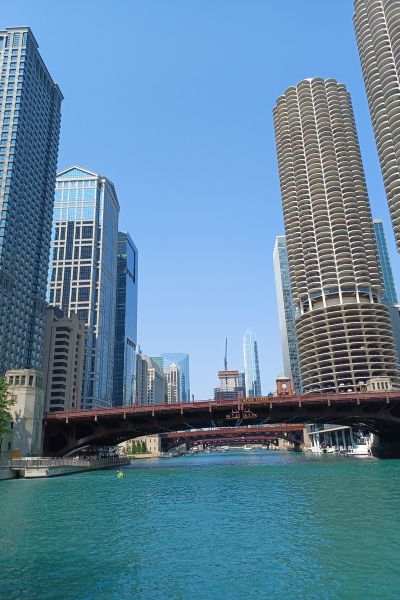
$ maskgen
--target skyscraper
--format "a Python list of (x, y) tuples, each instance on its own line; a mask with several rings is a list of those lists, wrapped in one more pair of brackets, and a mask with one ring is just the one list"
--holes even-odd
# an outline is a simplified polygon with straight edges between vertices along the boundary
[(70, 167), (57, 174), (56, 185), (49, 281), (49, 304), (61, 307), (67, 316), (77, 313), (79, 319), (85, 322), (87, 335), (82, 402), (84, 408), (106, 407), (112, 405), (117, 275), (117, 247), (119, 204), (114, 186), (107, 178), (80, 167)]
[(147, 381), (148, 385), (147, 390), (147, 404), (162, 404), (167, 403), (168, 396), (167, 385), (167, 378), (161, 367), (150, 357), (144, 357), (147, 363)]
[(46, 282), (50, 241), (55, 177), (57, 162), (62, 95), (58, 87), (53, 81), (38, 51), (38, 45), (30, 29), (25, 26), (0, 31), (0, 61), (1, 65), (0, 100), (0, 201), (2, 214), (0, 224), (0, 375), (8, 369), (41, 369), (45, 319)]
[(286, 240), (285, 236), (277, 236), (274, 247), (273, 256), (277, 300), (281, 343), (282, 355), (285, 375), (292, 379), (294, 389), (297, 394), (301, 394), (302, 389), (295, 323), (296, 310), (293, 303)]
[(245, 397), (245, 390), (242, 374), (237, 370), (224, 370), (218, 372), (219, 383), (219, 387), (214, 388), (214, 399), (225, 399), (223, 400), (241, 398)]
[(387, 246), (382, 220), (374, 219), (374, 227), (379, 259), (384, 286), (384, 290), (382, 298), (382, 302), (388, 306), (397, 351), (398, 361), (400, 364), (400, 306), (398, 303), (390, 259)]
[(354, 24), (356, 37), (376, 142), (398, 251), (400, 252), (400, 129), (398, 125), (400, 118), (400, 39), (398, 32), (400, 25), (400, 17), (399, 2), (395, 0), (355, 0)]
[(170, 366), (174, 363), (179, 367), (180, 379), (180, 402), (190, 402), (191, 398), (190, 393), (190, 384), (189, 361), (189, 355), (184, 353), (164, 353), (157, 357), (153, 357), (153, 360), (166, 372)]
[(56, 307), (48, 307), (46, 313), (46, 322), (43, 359), (43, 378), (45, 389), (45, 412), (72, 410), (80, 409), (81, 403), (85, 340), (85, 330), (83, 322), (79, 321), (76, 314), (72, 314), (70, 318), (65, 318), (62, 310)]
[(135, 391), (137, 331), (137, 298), (138, 256), (136, 247), (128, 233), (118, 232), (117, 280), (116, 310), (115, 331), (114, 368), (114, 406), (133, 405), (135, 401)]
[(398, 301), (394, 281), (390, 259), (387, 246), (385, 234), (382, 221), (381, 219), (374, 219), (374, 228), (379, 260), (383, 279), (384, 291), (382, 298), (382, 302), (389, 305), (395, 305)]
[(253, 397), (261, 396), (261, 385), (259, 363), (257, 342), (253, 331), (249, 327), (244, 334), (243, 343), (243, 348), (245, 371), (245, 380), (246, 396)]
[(330, 79), (315, 78), (302, 81), (295, 87), (291, 87), (277, 100), (274, 115), (279, 170), (293, 299), (300, 315), (295, 318), (303, 391), (321, 390), (326, 391), (354, 390), (371, 377), (390, 376), (394, 387), (400, 387), (400, 376), (388, 308), (381, 303), (382, 287), (371, 213), (350, 97), (344, 85)]
[(180, 385), (179, 387), (180, 378), (179, 367), (174, 363), (172, 363), (165, 373), (167, 382), (167, 401), (169, 404), (176, 403), (180, 403)]

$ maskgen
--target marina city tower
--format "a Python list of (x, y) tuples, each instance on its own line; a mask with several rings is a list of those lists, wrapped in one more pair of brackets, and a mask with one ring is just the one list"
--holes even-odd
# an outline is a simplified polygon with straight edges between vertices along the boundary
[(301, 81), (297, 86), (289, 88), (277, 101), (274, 111), (274, 119), (284, 219), (293, 299), (298, 311), (296, 326), (303, 392), (355, 390), (370, 378), (388, 376), (396, 388), (400, 383), (395, 347), (388, 309), (381, 302), (382, 286), (370, 207), (350, 96), (345, 86), (332, 79), (313, 78)]
[(369, 106), (392, 223), (398, 251), (400, 252), (400, 129), (399, 125), (400, 115), (400, 2), (396, 0), (355, 0), (354, 26)]

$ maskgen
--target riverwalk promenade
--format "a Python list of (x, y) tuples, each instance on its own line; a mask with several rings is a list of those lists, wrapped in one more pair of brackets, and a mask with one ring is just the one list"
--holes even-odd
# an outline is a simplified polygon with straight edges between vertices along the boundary
[(4, 479), (21, 478), (45, 478), (96, 470), (114, 468), (129, 465), (131, 460), (125, 456), (111, 456), (106, 458), (88, 457), (85, 458), (79, 457), (48, 458), (44, 457), (30, 457), (12, 458), (0, 461), (0, 480)]

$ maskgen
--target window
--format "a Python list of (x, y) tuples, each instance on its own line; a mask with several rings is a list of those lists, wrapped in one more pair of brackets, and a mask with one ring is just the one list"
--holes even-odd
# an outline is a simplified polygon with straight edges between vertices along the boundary
[(78, 319), (83, 321), (86, 322), (88, 321), (88, 310), (82, 310), (82, 309), (77, 311)]
[(88, 287), (80, 287), (78, 293), (78, 301), (80, 302), (85, 301), (85, 302), (89, 300), (90, 290), (90, 288)]
[(93, 235), (93, 227), (91, 226), (83, 226), (82, 229), (82, 238), (85, 239), (91, 239)]
[(86, 280), (90, 279), (91, 275), (91, 267), (89, 266), (84, 266), (80, 267), (80, 277), (79, 275), (80, 280)]
[(81, 259), (90, 259), (92, 256), (92, 247), (90, 246), (82, 246), (81, 249), (81, 253), (80, 255)]

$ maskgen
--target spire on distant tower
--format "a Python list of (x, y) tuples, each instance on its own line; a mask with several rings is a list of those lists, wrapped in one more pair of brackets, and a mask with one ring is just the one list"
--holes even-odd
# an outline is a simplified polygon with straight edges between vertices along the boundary
[(225, 349), (224, 364), (224, 370), (227, 371), (227, 339), (226, 337), (225, 345)]

